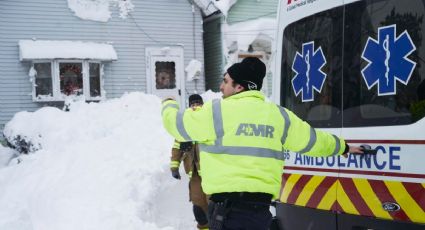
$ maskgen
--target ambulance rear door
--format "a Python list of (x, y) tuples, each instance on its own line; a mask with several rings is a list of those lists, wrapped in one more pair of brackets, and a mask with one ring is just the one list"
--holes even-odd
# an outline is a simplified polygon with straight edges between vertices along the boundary
[(339, 229), (414, 229), (425, 228), (421, 223), (425, 223), (425, 74), (425, 24), (424, 19), (425, 5), (423, 0), (412, 0), (406, 1), (390, 0), (346, 1), (344, 12), (343, 86), (342, 135), (352, 145), (368, 145), (377, 151), (377, 155), (351, 156), (347, 159), (341, 158), (339, 186), (337, 196), (341, 214), (337, 217)]

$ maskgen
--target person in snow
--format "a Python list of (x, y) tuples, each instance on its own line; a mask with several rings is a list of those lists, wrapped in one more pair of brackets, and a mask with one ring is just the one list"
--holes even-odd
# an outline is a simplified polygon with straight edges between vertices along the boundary
[[(197, 229), (208, 229), (207, 209), (208, 205), (208, 201), (206, 195), (203, 191), (201, 185), (201, 178), (199, 174), (200, 167), (199, 166), (199, 149), (197, 144), (191, 141), (187, 142), (179, 142), (176, 140), (173, 146), (172, 151), (171, 162), (170, 167), (172, 175), (175, 179), (181, 179), (179, 171), (180, 164), (183, 160), (184, 168), (185, 172), (188, 174), (190, 179), (189, 184), (189, 196), (190, 200), (193, 204), (193, 211), (195, 219), (197, 222)], [(196, 110), (200, 108), (203, 104), (203, 100), (201, 96), (197, 94), (194, 94), (189, 97), (189, 106), (192, 110)]]
[(200, 162), (202, 170), (202, 188), (210, 197), (208, 210), (210, 229), (223, 229), (268, 230), (272, 217), (269, 208), (272, 199), (277, 199), (280, 191), (282, 170), (284, 163), (284, 149), (316, 157), (336, 156), (341, 155), (347, 156), (347, 153), (362, 153), (362, 148), (348, 145), (343, 139), (331, 134), (313, 128), (289, 110), (271, 102), (266, 102), (264, 94), (260, 91), (266, 71), (264, 63), (257, 58), (249, 57), (228, 68), (220, 87), (224, 100), (217, 99), (207, 103), (200, 109), (195, 111), (191, 110), (179, 111), (178, 103), (170, 98), (163, 101), (162, 115), (163, 123), (168, 132), (179, 141), (198, 141), (200, 148)]

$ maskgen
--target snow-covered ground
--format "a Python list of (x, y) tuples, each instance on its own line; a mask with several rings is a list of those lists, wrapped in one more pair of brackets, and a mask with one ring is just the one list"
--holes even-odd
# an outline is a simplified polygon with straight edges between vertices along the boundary
[[(5, 128), (5, 136), (13, 136), (19, 134), (34, 143), (36, 151), (27, 155), (14, 156), (14, 150), (0, 146), (0, 230), (114, 230), (118, 229), (125, 230), (141, 229), (152, 230), (180, 230), (195, 229), (195, 223), (191, 210), (191, 205), (188, 201), (187, 178), (177, 181), (170, 176), (169, 167), (170, 150), (174, 140), (163, 129), (160, 114), (160, 98), (142, 93), (129, 93), (120, 98), (98, 103), (75, 102), (70, 105), (70, 111), (66, 112), (56, 108), (46, 107), (33, 112), (18, 112)], [(221, 97), (218, 93), (208, 92), (203, 95), (206, 100)]]

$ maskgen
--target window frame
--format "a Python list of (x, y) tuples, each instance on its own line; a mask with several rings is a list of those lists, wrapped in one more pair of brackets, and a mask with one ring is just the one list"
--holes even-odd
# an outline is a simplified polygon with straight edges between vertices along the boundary
[[(370, 62), (365, 60), (362, 56), (369, 39), (379, 39), (378, 34), (379, 28), (396, 25), (395, 38), (401, 36), (404, 30), (412, 36), (413, 29), (397, 21), (387, 21), (389, 16), (394, 15), (394, 19), (398, 15), (415, 16), (419, 18), (421, 14), (414, 14), (413, 6), (421, 1), (412, 1), (402, 7), (395, 7), (397, 1), (374, 0), (366, 2), (355, 2), (344, 5), (345, 16), (344, 33), (344, 37), (350, 37), (351, 34), (358, 34), (360, 47), (357, 51), (354, 43), (344, 44), (344, 55), (350, 58), (347, 62), (344, 56), (344, 78), (351, 76), (348, 72), (358, 66), (350, 65), (355, 59), (353, 53), (358, 52), (359, 59), (357, 75), (358, 82), (349, 81), (344, 79), (343, 89), (345, 93), (352, 91), (357, 92), (360, 96), (356, 97), (352, 95), (343, 94), (343, 128), (370, 127), (405, 126), (414, 124), (424, 118), (423, 114), (415, 120), (415, 116), (411, 109), (412, 104), (420, 102), (418, 93), (416, 93), (420, 83), (425, 80), (423, 78), (424, 67), (419, 65), (415, 65), (411, 73), (407, 84), (401, 83), (395, 80), (395, 94), (379, 95), (378, 90), (379, 84), (368, 87), (361, 73)], [(423, 55), (420, 51), (424, 46), (422, 43), (425, 39), (420, 36), (420, 42), (411, 37), (411, 42), (415, 44), (415, 50), (410, 53), (405, 57), (411, 61), (417, 59), (414, 63), (418, 64)], [(377, 11), (373, 11), (373, 5), (377, 6), (379, 3), (388, 6)], [(422, 28), (425, 23), (421, 20), (418, 24)], [(357, 31), (353, 24), (359, 25)], [(416, 78), (420, 78), (418, 82), (414, 82)], [(349, 20), (356, 17), (357, 21)], [(358, 19), (357, 12), (362, 18)], [(416, 98), (411, 94), (417, 94)], [(363, 20), (367, 21), (364, 25)], [(358, 31), (364, 31), (360, 34)]]
[[(344, 44), (343, 35), (339, 36), (331, 31), (340, 27), (342, 33), (344, 26), (344, 8), (341, 6), (321, 11), (304, 18), (292, 22), (286, 25), (282, 31), (282, 40), (280, 64), (280, 90), (279, 97), (280, 105), (289, 109), (302, 119), (306, 121), (316, 128), (340, 129), (343, 124), (342, 104), (343, 92), (343, 62), (338, 66), (332, 64), (334, 60), (339, 58), (342, 60), (344, 56), (343, 48)], [(323, 50), (325, 57), (325, 64), (321, 67), (322, 71), (326, 73), (325, 81), (323, 84), (321, 92), (312, 92), (315, 100), (302, 102), (302, 94), (295, 95), (293, 88), (292, 82), (295, 76), (293, 68), (293, 63), (295, 56), (303, 50), (303, 45), (314, 41), (314, 48), (316, 51), (319, 47)], [(300, 42), (296, 39), (288, 39), (288, 31), (294, 28), (298, 29), (300, 25), (307, 26), (312, 26), (310, 20), (315, 20), (318, 18), (329, 18), (330, 13), (331, 15), (341, 14), (341, 20), (332, 20), (331, 27), (326, 29), (333, 37), (325, 38), (321, 36), (313, 36), (312, 31), (307, 32), (311, 38), (305, 39)], [(328, 115), (328, 119), (321, 119), (313, 120), (309, 118), (312, 111), (318, 112), (323, 111), (323, 113)], [(332, 48), (332, 43), (340, 40), (341, 44), (336, 48)], [(330, 99), (329, 103), (319, 101), (322, 99), (329, 97)], [(292, 52), (289, 48), (295, 49), (294, 55), (291, 56), (287, 54)], [(338, 55), (334, 55), (333, 51), (338, 53)]]
[[(42, 97), (36, 95), (36, 75), (32, 81), (32, 100), (35, 102), (44, 102), (65, 101), (69, 97), (73, 97), (64, 95), (60, 91), (60, 72), (59, 65), (62, 63), (81, 63), (82, 65), (83, 90), (83, 94), (77, 97), (83, 97), (87, 101), (99, 101), (105, 99), (105, 93), (103, 81), (104, 74), (103, 70), (105, 65), (99, 60), (89, 59), (91, 60), (71, 59), (57, 59), (53, 60), (45, 59), (41, 59), (39, 60), (31, 60), (31, 68), (34, 68), (34, 63), (50, 63), (51, 67), (52, 89), (52, 96), (47, 96), (43, 95)], [(99, 65), (100, 96), (94, 97), (90, 97), (90, 63), (100, 64)]]
[[(94, 101), (98, 101), (104, 99), (105, 91), (103, 86), (104, 84), (103, 80), (104, 70), (104, 65), (101, 61), (95, 60), (88, 60), (86, 63), (87, 67), (86, 70), (86, 79), (84, 79), (84, 72), (83, 75), (83, 89), (86, 100)], [(100, 96), (92, 97), (90, 93), (90, 64), (93, 64), (91, 63), (98, 64), (99, 64), (99, 72), (100, 92)], [(86, 85), (84, 81), (88, 82)], [(83, 67), (84, 69), (84, 65), (83, 63)]]
[(31, 63), (31, 68), (29, 69), (34, 69), (35, 71), (35, 64), (40, 63), (50, 63), (51, 70), (52, 88), (52, 96), (48, 97), (50, 96), (43, 95), (43, 97), (38, 98), (36, 95), (36, 76), (30, 77), (32, 79), (30, 80), (32, 83), (32, 93), (31, 93), (33, 101), (38, 101), (42, 102), (47, 101), (51, 101), (50, 97), (51, 98), (53, 98), (55, 94), (55, 85), (54, 80), (52, 76), (54, 75), (54, 66), (52, 61), (50, 60), (45, 59), (41, 59), (39, 60), (33, 60)]
[[(413, 113), (411, 107), (409, 109), (406, 105), (410, 104), (421, 103), (421, 101), (415, 101), (414, 97), (407, 97), (405, 92), (413, 92), (407, 88), (417, 89), (413, 82), (416, 73), (420, 78), (423, 67), (416, 65), (412, 71), (408, 84), (404, 85), (397, 82), (397, 93), (394, 95), (377, 95), (376, 86), (372, 86), (369, 90), (365, 84), (360, 72), (364, 70), (363, 61), (367, 66), (368, 64), (361, 56), (369, 38), (378, 39), (377, 34), (378, 28), (398, 23), (393, 22), (383, 25), (378, 25), (371, 24), (372, 28), (371, 32), (358, 36), (365, 36), (364, 41), (359, 40), (360, 47), (359, 58), (353, 59), (356, 55), (351, 55), (346, 50), (353, 50), (350, 36), (346, 36), (348, 32), (352, 32), (353, 28), (350, 22), (359, 23), (348, 18), (350, 7), (356, 4), (364, 4), (368, 5), (383, 1), (376, 0), (367, 2), (354, 2), (321, 11), (304, 18), (294, 21), (286, 25), (281, 32), (280, 38), (282, 43), (281, 50), (280, 66), (279, 70), (281, 74), (280, 83), (279, 99), (280, 105), (285, 106), (294, 111), (298, 116), (314, 126), (320, 128), (340, 128), (340, 126), (325, 126), (317, 125), (305, 115), (297, 113), (292, 107), (297, 104), (296, 99), (299, 95), (287, 100), (285, 92), (293, 93), (290, 85), (285, 84), (286, 78), (292, 79), (291, 72), (284, 74), (284, 69), (287, 65), (282, 62), (286, 55), (285, 38), (285, 32), (291, 25), (325, 12), (329, 12), (334, 9), (343, 8), (343, 22), (342, 31), (343, 37), (341, 62), (342, 60), (342, 73), (341, 86), (342, 92), (338, 118), (341, 118), (341, 127), (345, 128), (366, 127), (404, 126), (413, 124), (425, 118), (422, 112)], [(363, 91), (368, 93), (370, 98), (375, 94), (378, 99), (364, 99), (364, 96), (359, 96), (359, 104), (354, 106), (347, 106), (347, 101), (355, 101), (348, 93), (352, 86), (360, 88), (353, 91), (361, 94)], [(395, 104), (397, 95), (401, 97), (405, 96), (407, 99), (402, 108), (406, 111), (397, 111), (384, 104), (393, 101)], [(418, 45), (413, 39), (412, 41), (416, 47), (415, 51), (409, 54), (407, 58), (419, 64), (420, 52), (424, 45)], [(354, 75), (349, 73), (346, 69), (352, 68), (348, 65), (355, 60), (359, 62), (359, 69)], [(365, 111), (373, 111), (369, 114), (377, 114), (373, 109), (378, 109), (377, 105), (383, 108), (375, 111), (382, 112), (385, 116), (371, 116)], [(408, 29), (398, 26), (396, 32), (396, 38)], [(349, 81), (349, 77), (356, 77), (357, 82)], [(424, 78), (418, 80), (418, 89), (420, 83), (425, 82)], [(394, 1), (388, 1), (387, 3), (393, 4)], [(423, 111), (422, 107), (416, 110)], [(332, 62), (327, 59), (327, 64)], [(390, 15), (390, 11), (384, 15)], [(364, 31), (363, 26), (360, 31)], [(369, 16), (371, 19), (376, 17)], [(418, 59), (415, 61), (416, 54)], [(419, 17), (417, 13), (415, 17)], [(425, 40), (421, 37), (421, 41)]]

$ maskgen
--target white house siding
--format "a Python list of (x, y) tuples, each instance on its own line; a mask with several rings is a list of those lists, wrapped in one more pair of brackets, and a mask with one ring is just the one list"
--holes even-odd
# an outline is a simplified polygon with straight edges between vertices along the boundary
[(279, 0), (260, 0), (262, 1), (254, 0), (243, 0), (238, 2), (234, 5), (233, 5), (228, 14), (227, 21), (230, 24), (250, 20), (256, 19), (261, 17), (272, 18), (276, 18), (277, 11)]
[[(111, 7), (112, 17), (107, 23), (79, 19), (68, 7), (67, 0), (0, 0), (0, 132), (15, 113), (24, 110), (33, 111), (49, 103), (32, 102), (32, 86), (28, 76), (30, 62), (19, 62), (19, 52), (18, 41), (26, 39), (87, 41), (96, 42), (112, 42), (118, 56), (118, 60), (111, 63), (106, 63), (104, 71), (104, 86), (107, 98), (120, 97), (124, 92), (141, 91), (146, 92), (146, 75), (145, 46), (168, 46), (174, 44), (182, 44), (184, 48), (184, 66), (188, 64), (191, 59), (204, 60), (202, 37), (202, 18), (199, 10), (196, 7), (193, 20), (192, 8), (188, 0), (157, 0), (153, 1), (131, 0), (135, 7), (131, 17), (124, 19), (119, 17), (117, 7)], [(197, 91), (202, 93), (205, 89), (205, 83), (203, 75), (197, 84)], [(193, 93), (195, 85), (192, 81), (186, 84), (186, 94)], [(193, 35), (193, 27), (195, 31), (195, 39)], [(146, 37), (147, 33), (151, 38)]]

